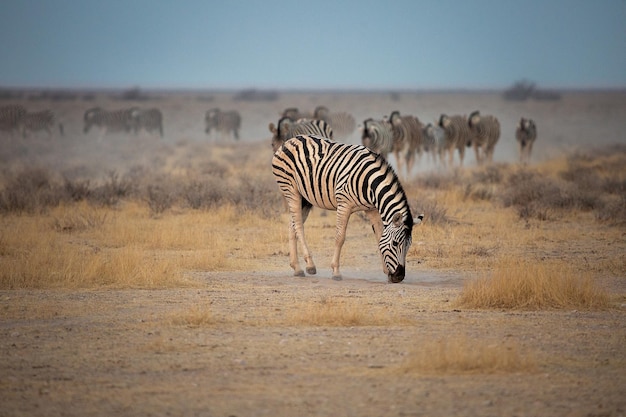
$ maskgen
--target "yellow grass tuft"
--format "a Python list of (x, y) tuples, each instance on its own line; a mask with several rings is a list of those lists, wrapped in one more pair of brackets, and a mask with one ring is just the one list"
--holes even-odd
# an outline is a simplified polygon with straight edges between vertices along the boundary
[(562, 262), (555, 261), (549, 262), (532, 262), (516, 259), (507, 259), (499, 262), (492, 273), (467, 283), (464, 287), (458, 301), (459, 305), (468, 308), (538, 309), (603, 309), (609, 306), (610, 299), (608, 294), (597, 286), (589, 274), (577, 272)]
[(213, 325), (215, 322), (213, 315), (207, 305), (197, 305), (183, 311), (177, 311), (172, 313), (167, 320), (170, 324), (191, 327), (197, 327)]
[(533, 372), (536, 368), (536, 362), (533, 355), (523, 351), (514, 343), (510, 341), (502, 342), (489, 342), (463, 337), (437, 340), (424, 343), (408, 356), (407, 361), (402, 365), (401, 370), (407, 373), (488, 373), (523, 372)]
[(285, 322), (286, 325), (325, 326), (333, 327), (354, 326), (381, 326), (396, 325), (406, 323), (406, 320), (397, 317), (395, 313), (387, 308), (380, 306), (367, 305), (357, 299), (348, 299), (336, 297), (330, 298), (324, 296), (321, 300), (306, 302), (296, 305), (287, 315)]

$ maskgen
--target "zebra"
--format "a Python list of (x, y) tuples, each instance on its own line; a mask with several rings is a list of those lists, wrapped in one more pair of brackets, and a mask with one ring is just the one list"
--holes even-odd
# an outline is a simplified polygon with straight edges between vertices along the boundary
[(388, 154), (392, 151), (393, 145), (393, 134), (390, 123), (385, 120), (374, 120), (370, 118), (364, 120), (362, 130), (362, 144), (374, 152), (379, 154), (386, 159), (388, 158)]
[(450, 116), (442, 113), (439, 119), (438, 126), (442, 128), (444, 132), (444, 136), (443, 145), (440, 149), (440, 159), (445, 164), (444, 152), (447, 152), (449, 157), (449, 165), (452, 166), (454, 150), (457, 149), (459, 153), (460, 164), (462, 167), (465, 153), (465, 147), (471, 143), (470, 132), (467, 120), (467, 117), (458, 115)]
[(487, 115), (481, 116), (479, 111), (473, 111), (468, 118), (468, 125), (471, 132), (471, 144), (474, 148), (476, 156), (476, 160), (478, 164), (482, 164), (486, 160), (492, 163), (495, 146), (499, 139), (500, 135), (500, 124), (497, 118), (491, 115)]
[(277, 127), (271, 122), (268, 127), (270, 132), (273, 134), (271, 143), (273, 151), (276, 152), (286, 140), (297, 135), (316, 135), (330, 139), (333, 139), (334, 133), (329, 124), (322, 120), (315, 120), (301, 119), (295, 122), (294, 122), (287, 116), (283, 116), (278, 122)]
[(142, 128), (149, 133), (158, 130), (160, 137), (163, 137), (163, 119), (162, 112), (157, 108), (144, 109), (134, 108), (131, 114), (131, 122), (134, 133), (137, 134)]
[(299, 135), (285, 142), (275, 153), (272, 160), (272, 170), (278, 185), (287, 203), (291, 218), (289, 229), (290, 263), (296, 276), (305, 276), (298, 260), (297, 246), (299, 241), (302, 248), (308, 274), (316, 274), (316, 268), (304, 236), (304, 223), (313, 205), (328, 210), (336, 210), (337, 214), (334, 255), (331, 263), (333, 280), (341, 280), (340, 265), (340, 252), (345, 241), (347, 225), (351, 214), (358, 211), (365, 211), (370, 220), (379, 243), (379, 249), (383, 263), (383, 270), (391, 283), (398, 283), (404, 279), (406, 258), (412, 239), (412, 227), (423, 219), (423, 214), (413, 219), (406, 195), (398, 178), (388, 162), (382, 157), (363, 146), (336, 142), (317, 136)]
[[(50, 109), (37, 112), (28, 112), (20, 119), (20, 129), (22, 133), (22, 137), (25, 138), (30, 133), (35, 133), (44, 130), (46, 131), (49, 138), (52, 136), (52, 129), (55, 124), (55, 115)], [(58, 127), (60, 135), (63, 136), (64, 132), (64, 128), (62, 123), (58, 123)]]
[(223, 111), (218, 108), (214, 108), (207, 111), (205, 115), (205, 133), (210, 134), (211, 129), (215, 129), (220, 136), (223, 131), (228, 134), (232, 133), (235, 140), (239, 140), (239, 130), (241, 127), (241, 116), (239, 112), (235, 110), (227, 111)]
[(537, 131), (535, 123), (533, 120), (522, 117), (519, 122), (516, 129), (516, 139), (519, 143), (520, 155), (520, 162), (524, 164), (529, 164), (533, 145), (537, 136)]
[(423, 141), (422, 130), (423, 126), (417, 117), (407, 115), (401, 116), (398, 111), (393, 111), (389, 119), (392, 127), (394, 142), (394, 150), (398, 164), (399, 171), (401, 171), (402, 165), (402, 161), (398, 158), (401, 151), (405, 150), (406, 172), (408, 176), (411, 173), (415, 159), (416, 152), (421, 156)]
[(107, 132), (130, 132), (133, 125), (132, 113), (138, 109), (136, 107), (107, 111), (99, 107), (94, 107), (85, 111), (84, 116), (84, 126), (83, 133), (87, 134), (93, 126), (103, 129), (100, 138)]
[(434, 162), (436, 162), (442, 152), (444, 146), (445, 132), (440, 126), (429, 123), (423, 128), (424, 150), (430, 153), (432, 157)]
[(11, 136), (15, 133), (20, 130), (20, 124), (23, 117), (27, 114), (27, 110), (22, 106), (17, 104), (13, 104), (0, 107), (0, 131), (4, 131), (8, 132)]
[(356, 130), (356, 122), (354, 117), (350, 114), (346, 112), (330, 112), (326, 106), (317, 106), (313, 113), (313, 119), (325, 120), (332, 128), (336, 138), (347, 138)]

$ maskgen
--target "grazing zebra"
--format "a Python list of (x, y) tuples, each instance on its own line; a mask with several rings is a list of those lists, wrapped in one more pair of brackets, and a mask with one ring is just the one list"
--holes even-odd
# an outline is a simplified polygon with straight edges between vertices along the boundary
[(423, 142), (422, 130), (423, 126), (419, 120), (415, 117), (407, 115), (401, 116), (398, 111), (393, 111), (389, 119), (392, 127), (394, 144), (394, 150), (398, 164), (398, 169), (401, 173), (402, 161), (398, 157), (401, 151), (405, 149), (406, 172), (408, 176), (411, 173), (415, 159), (415, 153), (421, 155)]
[(535, 142), (537, 135), (537, 131), (535, 123), (533, 120), (522, 117), (519, 122), (516, 129), (516, 139), (519, 143), (520, 155), (520, 162), (527, 165), (530, 161), (533, 144)]
[(138, 109), (136, 107), (116, 110), (112, 111), (107, 111), (99, 107), (95, 107), (85, 111), (84, 116), (84, 127), (83, 131), (86, 135), (93, 126), (103, 129), (100, 138), (107, 132), (130, 132), (133, 125), (132, 113)]
[(20, 124), (21, 120), (27, 113), (26, 109), (20, 105), (9, 105), (0, 107), (0, 130), (5, 131), (12, 135), (20, 129)]
[(276, 126), (272, 123), (269, 124), (268, 128), (273, 135), (271, 144), (274, 152), (276, 152), (282, 145), (288, 139), (298, 135), (315, 135), (331, 139), (333, 139), (334, 132), (330, 126), (324, 120), (313, 120), (301, 119), (295, 122), (292, 121), (288, 116), (284, 116), (278, 121), (278, 125)]
[(453, 158), (454, 150), (457, 149), (459, 153), (460, 164), (462, 167), (465, 153), (465, 147), (470, 143), (470, 132), (466, 117), (458, 115), (452, 116), (448, 116), (442, 113), (439, 119), (438, 126), (442, 128), (444, 132), (443, 146), (440, 150), (440, 159), (445, 164), (444, 152), (448, 152), (449, 159), (449, 165), (453, 166)]
[(363, 122), (362, 135), (362, 144), (374, 152), (379, 154), (386, 159), (393, 148), (393, 133), (389, 122), (382, 120), (373, 120), (372, 118), (368, 118)]
[(349, 137), (356, 129), (356, 122), (354, 117), (350, 114), (346, 112), (330, 112), (326, 106), (319, 106), (315, 108), (313, 115), (313, 119), (325, 120), (332, 128), (336, 138), (340, 138), (344, 139)]
[(285, 142), (275, 153), (272, 160), (273, 173), (288, 206), (291, 217), (289, 229), (290, 263), (296, 276), (305, 276), (298, 260), (297, 246), (299, 242), (303, 250), (307, 273), (316, 274), (316, 268), (304, 236), (304, 223), (313, 205), (324, 209), (337, 211), (335, 246), (332, 262), (333, 279), (340, 280), (340, 252), (345, 241), (347, 225), (351, 214), (358, 211), (365, 211), (371, 222), (378, 241), (383, 263), (383, 270), (388, 276), (390, 282), (396, 283), (404, 280), (406, 256), (411, 243), (413, 225), (421, 222), (423, 216), (413, 219), (405, 193), (394, 171), (385, 159), (363, 146), (334, 142), (322, 137), (300, 135)]
[(301, 119), (319, 119), (312, 115), (303, 113), (301, 113), (297, 107), (289, 107), (291, 108), (286, 108), (283, 112), (280, 117), (285, 119), (285, 117), (294, 122)]
[(241, 126), (241, 117), (238, 111), (234, 110), (228, 111), (223, 111), (218, 108), (213, 108), (215, 109), (208, 110), (205, 115), (205, 133), (210, 134), (211, 129), (215, 129), (220, 136), (224, 131), (228, 134), (232, 133), (235, 140), (239, 140), (239, 130)]
[(425, 151), (430, 153), (432, 157), (434, 162), (436, 162), (442, 153), (444, 147), (445, 133), (443, 129), (440, 126), (429, 123), (423, 128), (424, 148)]
[[(49, 138), (52, 136), (52, 129), (55, 124), (55, 115), (50, 109), (37, 112), (28, 112), (20, 119), (20, 128), (22, 132), (22, 137), (25, 138), (30, 133), (34, 133), (45, 130)], [(63, 124), (59, 123), (58, 126), (60, 134), (62, 137), (64, 133)]]
[(163, 137), (163, 119), (162, 112), (157, 108), (144, 109), (134, 108), (131, 114), (131, 122), (134, 133), (137, 134), (142, 129), (149, 133), (151, 133), (158, 130), (160, 137)]
[(499, 139), (500, 135), (500, 123), (496, 117), (489, 115), (481, 116), (479, 111), (473, 111), (468, 118), (468, 125), (471, 132), (471, 145), (473, 145), (475, 151), (477, 163), (481, 164), (485, 161), (492, 162), (495, 146)]

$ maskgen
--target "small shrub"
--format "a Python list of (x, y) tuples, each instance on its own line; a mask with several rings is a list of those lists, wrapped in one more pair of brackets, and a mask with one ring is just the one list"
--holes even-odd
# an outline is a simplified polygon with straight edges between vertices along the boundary
[(174, 198), (171, 191), (169, 191), (160, 186), (156, 185), (149, 185), (147, 188), (147, 201), (150, 209), (153, 214), (157, 215), (162, 213), (168, 209), (171, 208), (175, 199)]

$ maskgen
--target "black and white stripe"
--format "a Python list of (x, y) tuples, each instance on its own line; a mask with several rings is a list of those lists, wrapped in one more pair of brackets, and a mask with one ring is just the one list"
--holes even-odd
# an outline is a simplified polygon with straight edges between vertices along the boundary
[(415, 160), (415, 154), (417, 153), (421, 155), (423, 143), (422, 130), (423, 126), (420, 121), (416, 117), (408, 115), (401, 116), (398, 111), (393, 111), (389, 119), (392, 126), (394, 141), (394, 151), (396, 154), (398, 165), (398, 169), (401, 173), (403, 162), (399, 157), (401, 152), (405, 152), (406, 172), (410, 176)]
[(441, 156), (444, 148), (445, 132), (440, 126), (429, 123), (423, 128), (423, 145), (424, 151), (430, 154), (434, 162), (438, 161), (440, 156)]
[(393, 135), (390, 123), (385, 120), (375, 120), (371, 118), (367, 118), (363, 123), (361, 139), (364, 146), (387, 159), (389, 152), (391, 152), (393, 148)]
[(522, 117), (519, 122), (516, 129), (516, 140), (518, 141), (520, 153), (520, 162), (527, 165), (530, 161), (532, 148), (537, 136), (537, 130), (535, 122), (533, 120)]
[(315, 135), (330, 139), (333, 139), (334, 134), (333, 130), (329, 124), (322, 120), (314, 119), (315, 120), (301, 119), (295, 122), (291, 120), (289, 116), (283, 116), (278, 122), (277, 127), (272, 123), (269, 124), (268, 128), (273, 135), (271, 144), (274, 152), (279, 149), (286, 140), (298, 135)]
[(448, 153), (449, 158), (448, 159), (450, 167), (453, 165), (453, 158), (454, 150), (457, 149), (459, 153), (460, 164), (462, 167), (465, 153), (465, 149), (471, 142), (471, 135), (466, 117), (459, 115), (449, 116), (445, 114), (441, 114), (438, 125), (443, 129), (444, 135), (443, 146), (440, 151), (440, 159), (445, 165), (445, 160), (444, 153)]
[(22, 118), (27, 114), (27, 110), (21, 105), (14, 104), (0, 107), (0, 131), (4, 131), (9, 133), (9, 135), (13, 135), (19, 131)]
[(83, 131), (86, 135), (93, 126), (101, 129), (104, 131), (100, 134), (103, 135), (109, 132), (131, 132), (133, 125), (132, 113), (138, 109), (136, 107), (121, 109), (110, 111), (105, 110), (99, 107), (87, 109), (84, 114), (84, 127)]
[(405, 193), (394, 171), (385, 159), (363, 146), (334, 142), (322, 137), (300, 135), (285, 142), (275, 153), (272, 160), (273, 173), (288, 206), (291, 217), (289, 231), (290, 263), (297, 277), (305, 275), (298, 261), (297, 244), (303, 248), (307, 274), (316, 274), (316, 268), (304, 237), (304, 223), (313, 205), (324, 209), (337, 211), (335, 247), (332, 263), (333, 279), (341, 279), (340, 266), (340, 253), (346, 237), (346, 230), (350, 215), (358, 211), (365, 211), (373, 225), (383, 262), (383, 269), (391, 283), (404, 280), (406, 258), (412, 239), (411, 234), (414, 223), (420, 222), (423, 216), (413, 219)]
[(223, 111), (218, 108), (213, 108), (215, 109), (208, 110), (205, 115), (205, 133), (210, 134), (211, 130), (215, 129), (218, 134), (218, 136), (224, 133), (228, 134), (232, 134), (235, 140), (239, 140), (239, 131), (241, 127), (241, 115), (237, 110)]
[(474, 148), (476, 156), (477, 163), (481, 164), (485, 162), (492, 162), (496, 143), (498, 142), (500, 135), (500, 124), (497, 118), (491, 115), (486, 115), (482, 116), (479, 111), (473, 111), (468, 118), (468, 124), (471, 134), (471, 144)]
[[(22, 132), (22, 136), (24, 138), (30, 134), (35, 134), (38, 132), (43, 131), (47, 132), (48, 137), (52, 137), (52, 131), (56, 123), (55, 114), (50, 110), (44, 110), (37, 112), (28, 112), (20, 119), (20, 128)], [(59, 123), (58, 126), (61, 137), (64, 133), (63, 125)]]
[(134, 133), (138, 134), (142, 129), (149, 133), (155, 131), (159, 132), (160, 137), (163, 137), (163, 116), (161, 111), (157, 108), (142, 109), (136, 108), (131, 112), (131, 121)]
[(329, 124), (333, 130), (336, 139), (340, 138), (343, 140), (349, 138), (356, 128), (356, 120), (350, 113), (344, 112), (330, 112), (328, 108), (324, 106), (319, 106), (315, 108), (313, 115), (313, 119), (323, 120)]

